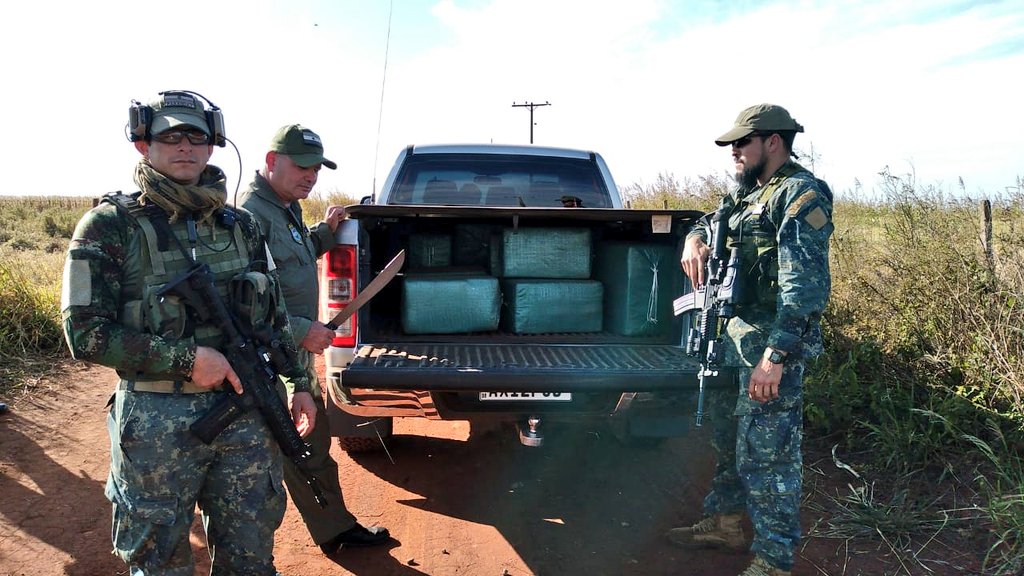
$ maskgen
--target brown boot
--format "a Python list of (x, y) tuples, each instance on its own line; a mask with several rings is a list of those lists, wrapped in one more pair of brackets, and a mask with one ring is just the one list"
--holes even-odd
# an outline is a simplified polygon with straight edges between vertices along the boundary
[(739, 576), (791, 576), (791, 572), (774, 567), (765, 560), (759, 556), (755, 556), (754, 560), (748, 568), (742, 572)]
[(742, 549), (746, 548), (747, 544), (741, 525), (742, 514), (731, 514), (715, 515), (705, 518), (693, 526), (675, 528), (670, 530), (666, 535), (669, 541), (678, 546), (689, 548), (700, 548), (704, 547), (719, 548)]

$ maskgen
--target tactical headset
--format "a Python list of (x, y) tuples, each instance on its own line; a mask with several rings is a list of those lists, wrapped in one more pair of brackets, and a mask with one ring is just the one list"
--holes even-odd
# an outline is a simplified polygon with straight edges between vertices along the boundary
[[(191, 107), (198, 109), (203, 105), (195, 100), (196, 95), (206, 102), (207, 106), (204, 111), (207, 126), (211, 133), (211, 143), (221, 147), (226, 146), (226, 140), (223, 116), (220, 108), (204, 96), (195, 92), (186, 90), (172, 90), (159, 93), (163, 106)], [(151, 106), (141, 104), (138, 100), (132, 100), (129, 110), (129, 140), (133, 142), (138, 141), (148, 141), (152, 136), (149, 131), (154, 117), (154, 112)]]

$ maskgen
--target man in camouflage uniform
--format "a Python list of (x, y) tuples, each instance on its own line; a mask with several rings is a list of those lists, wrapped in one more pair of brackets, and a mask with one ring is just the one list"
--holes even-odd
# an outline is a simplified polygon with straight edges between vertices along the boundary
[[(722, 398), (711, 399), (709, 412), (715, 424), (714, 442), (718, 462), (711, 490), (704, 500), (704, 519), (692, 526), (672, 529), (667, 535), (671, 542), (686, 547), (744, 548), (747, 544), (741, 525), (743, 510), (749, 514), (754, 530), (754, 561), (740, 576), (789, 576), (794, 562), (794, 550), (801, 536), (799, 510), (802, 486), (802, 379), (806, 360), (821, 351), (820, 319), (830, 294), (829, 240), (832, 230), (832, 195), (827, 185), (790, 158), (794, 136), (805, 129), (778, 105), (762, 104), (742, 110), (731, 129), (715, 141), (720, 146), (731, 146), (738, 187), (724, 198), (716, 216), (728, 218), (728, 243), (740, 242), (746, 299), (736, 306), (736, 315), (726, 325), (725, 364), (737, 368), (739, 393), (730, 410), (722, 410)], [(680, 264), (694, 285), (704, 285), (709, 250), (707, 230), (697, 229), (687, 237)]]
[(286, 461), (284, 478), (293, 502), (300, 513), (313, 539), (327, 555), (346, 547), (379, 545), (389, 541), (389, 532), (381, 527), (364, 528), (346, 508), (339, 480), (338, 466), (329, 453), (332, 439), (322, 391), (319, 385), (313, 354), (321, 354), (331, 343), (336, 333), (317, 320), (318, 300), (317, 259), (335, 245), (334, 233), (344, 216), (344, 207), (328, 206), (324, 220), (310, 229), (304, 225), (300, 200), (308, 197), (316, 183), (321, 166), (336, 170), (336, 163), (325, 158), (321, 139), (314, 131), (297, 124), (282, 126), (274, 136), (265, 155), (265, 165), (240, 196), (238, 204), (256, 216), (267, 235), (268, 246), (279, 269), (283, 292), (301, 365), (306, 371), (317, 408), (317, 423), (308, 439), (313, 455), (309, 463), (312, 472), (320, 480), (328, 504), (323, 508), (313, 499), (303, 477), (291, 462)]
[[(273, 535), (283, 518), (286, 502), (282, 481), (282, 454), (257, 410), (246, 411), (207, 445), (190, 433), (189, 426), (225, 397), (225, 383), (241, 394), (243, 384), (220, 350), (227, 343), (220, 328), (192, 312), (176, 297), (157, 292), (196, 261), (210, 265), (220, 297), (227, 299), (232, 280), (241, 277), (268, 286), (265, 301), (281, 301), (272, 263), (257, 222), (247, 211), (226, 207), (225, 173), (208, 162), (215, 143), (223, 146), (223, 125), (216, 107), (206, 108), (193, 92), (164, 92), (147, 107), (133, 101), (130, 120), (131, 139), (142, 156), (134, 172), (140, 194), (107, 196), (78, 223), (68, 251), (63, 278), (62, 313), (66, 339), (74, 358), (113, 367), (120, 377), (107, 419), (111, 442), (111, 466), (105, 493), (113, 504), (113, 551), (128, 564), (131, 575), (194, 575), (194, 565), (189, 536), (197, 504), (202, 511), (212, 563), (211, 574), (273, 575)], [(314, 426), (316, 413), (305, 372), (296, 366), (285, 375), (295, 390), (290, 409), (301, 434)], [(292, 341), (285, 307), (266, 306), (250, 318), (268, 323)]]

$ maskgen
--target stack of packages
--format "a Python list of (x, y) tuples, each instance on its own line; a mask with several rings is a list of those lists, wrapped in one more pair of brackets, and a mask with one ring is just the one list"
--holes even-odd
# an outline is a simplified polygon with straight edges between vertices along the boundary
[(500, 277), (505, 308), (501, 322), (503, 330), (519, 334), (599, 332), (603, 328), (603, 286), (600, 282), (591, 278), (591, 231), (584, 228), (506, 228), (492, 238), (490, 245), (492, 275)]
[(410, 235), (408, 253), (409, 258), (408, 271), (404, 276), (401, 316), (403, 330), (409, 334), (423, 334), (428, 333), (445, 334), (494, 331), (499, 327), (501, 297), (497, 279), (486, 274), (483, 268), (475, 266), (453, 267), (453, 240), (450, 234), (423, 233)]
[(672, 297), (682, 291), (680, 268), (672, 245), (615, 241), (600, 242), (593, 246), (590, 228), (528, 227), (513, 228), (480, 224), (459, 224), (453, 234), (420, 233), (409, 236), (409, 271), (405, 274), (401, 324), (407, 334), (488, 332), (499, 329), (516, 334), (609, 332), (624, 336), (655, 337), (667, 335), (672, 327)]

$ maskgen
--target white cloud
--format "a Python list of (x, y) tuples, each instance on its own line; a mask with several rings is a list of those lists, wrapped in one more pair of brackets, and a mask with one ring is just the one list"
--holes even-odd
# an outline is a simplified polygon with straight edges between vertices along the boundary
[[(409, 143), (451, 141), (528, 142), (530, 113), (512, 103), (551, 102), (534, 111), (536, 143), (598, 149), (609, 162), (621, 187), (668, 171), (683, 179), (729, 170), (728, 151), (712, 144), (743, 107), (765, 100), (783, 104), (807, 129), (796, 145), (820, 155), (814, 168), (838, 189), (851, 189), (856, 177), (867, 189), (886, 164), (898, 173), (915, 170), (919, 182), (952, 184), (963, 176), (968, 192), (998, 192), (1021, 174), (1019, 135), (1016, 77), (1024, 64), (1024, 17), (1008, 1), (961, 9), (951, 3), (921, 7), (875, 1), (840, 7), (834, 3), (768, 2), (733, 8), (716, 3), (505, 0), (395, 1), (388, 48), (388, 4), (354, 0), (273, 2), (210, 1), (200, 10), (169, 14), (164, 4), (119, 0), (103, 7), (64, 0), (24, 4), (21, 15), (0, 23), (6, 89), (0, 96), (9, 135), (34, 135), (30, 140), (8, 137), (0, 151), (10, 162), (8, 184), (0, 194), (99, 194), (112, 189), (131, 189), (130, 173), (138, 155), (122, 137), (129, 101), (169, 88), (195, 89), (224, 109), (228, 134), (242, 150), (243, 182), (259, 167), (267, 141), (279, 125), (299, 121), (320, 133), (339, 171), (322, 171), (320, 188), (360, 196), (381, 183), (396, 153)], [(231, 148), (215, 152), (214, 162), (238, 179), (237, 161)], [(389, 58), (382, 100), (386, 48)]]

